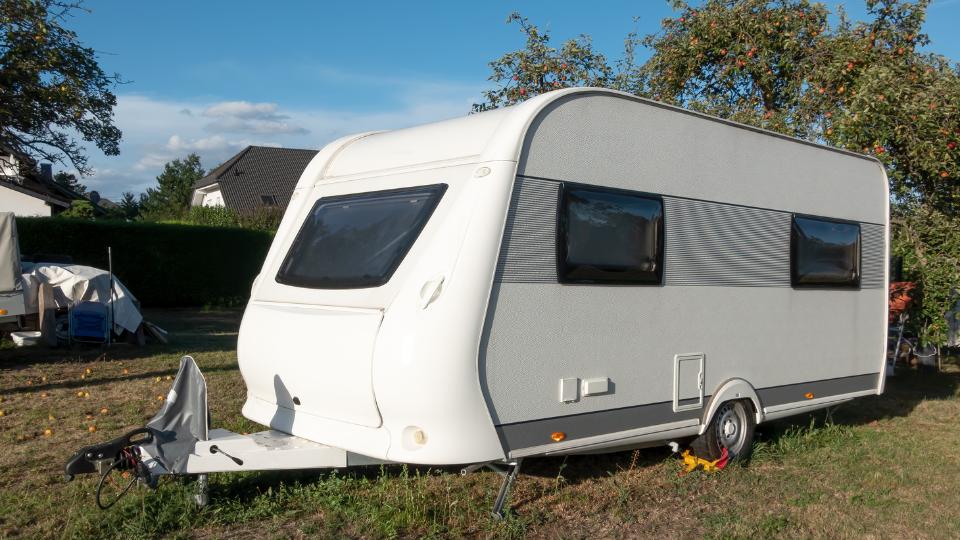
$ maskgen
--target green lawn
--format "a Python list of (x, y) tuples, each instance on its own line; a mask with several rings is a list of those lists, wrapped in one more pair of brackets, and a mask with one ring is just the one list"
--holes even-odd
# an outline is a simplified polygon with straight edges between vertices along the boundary
[(3, 537), (381, 537), (429, 536), (586, 537), (799, 537), (960, 538), (960, 370), (951, 364), (944, 374), (905, 373), (889, 381), (885, 396), (865, 398), (841, 407), (825, 425), (823, 413), (759, 427), (756, 454), (749, 466), (680, 476), (680, 462), (664, 448), (604, 455), (527, 460), (511, 497), (512, 513), (501, 523), (487, 517), (500, 479), (487, 471), (460, 478), (455, 468), (373, 467), (342, 472), (220, 474), (211, 476), (211, 505), (199, 510), (190, 503), (191, 481), (165, 478), (155, 492), (138, 488), (108, 512), (96, 509), (92, 494), (97, 479), (88, 477), (64, 484), (61, 465), (74, 450), (142, 425), (158, 410), (183, 353), (193, 354), (207, 378), (214, 426), (245, 433), (263, 428), (239, 416), (245, 390), (236, 365), (235, 344), (240, 312), (183, 311), (148, 312), (147, 317), (174, 333), (172, 345), (65, 351), (0, 347), (0, 531)]

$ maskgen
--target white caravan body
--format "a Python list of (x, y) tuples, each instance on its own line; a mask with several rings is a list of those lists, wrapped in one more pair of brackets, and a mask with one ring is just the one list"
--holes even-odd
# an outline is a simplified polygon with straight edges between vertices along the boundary
[[(606, 451), (698, 436), (724, 400), (750, 400), (758, 423), (882, 391), (887, 318), (888, 188), (883, 166), (876, 160), (607, 90), (569, 89), (543, 95), (516, 106), (402, 130), (345, 137), (326, 146), (303, 172), (253, 290), (240, 330), (238, 356), (248, 393), (242, 414), (277, 431), (379, 460), (425, 464), (474, 463), (536, 455)], [(589, 258), (591, 248), (561, 235), (597, 224), (569, 209), (598, 193), (599, 199), (625, 197), (659, 213), (629, 230), (608, 229), (625, 243), (649, 241), (657, 253), (643, 262), (594, 249), (594, 256), (614, 258), (611, 268), (570, 261), (573, 256)], [(838, 230), (857, 231), (849, 283), (808, 286), (794, 270), (796, 250), (798, 220), (822, 220)], [(811, 249), (842, 251), (827, 239)], [(623, 269), (624, 280), (604, 278)], [(628, 211), (615, 219), (639, 219)]]

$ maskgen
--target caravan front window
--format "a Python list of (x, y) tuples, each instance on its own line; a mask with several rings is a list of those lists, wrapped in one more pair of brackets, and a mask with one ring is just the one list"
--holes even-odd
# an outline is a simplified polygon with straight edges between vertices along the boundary
[(447, 186), (445, 184), (322, 198), (316, 202), (291, 247), (276, 277), (276, 282), (301, 287), (324, 289), (336, 289), (376, 287), (388, 282), (430, 218)]

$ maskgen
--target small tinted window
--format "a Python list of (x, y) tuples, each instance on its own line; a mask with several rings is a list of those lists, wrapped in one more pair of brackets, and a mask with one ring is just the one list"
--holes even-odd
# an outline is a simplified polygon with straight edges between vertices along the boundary
[(791, 235), (792, 267), (792, 282), (794, 286), (846, 287), (857, 288), (860, 284), (860, 225), (807, 217), (794, 216)]
[(599, 188), (565, 185), (562, 190), (558, 221), (558, 276), (561, 282), (591, 283), (660, 284), (662, 275), (663, 243), (663, 204), (659, 198)]
[(445, 190), (445, 184), (414, 188), (323, 198), (316, 202), (291, 247), (275, 279), (280, 283), (308, 288), (331, 289), (376, 287), (387, 282), (408, 252), (432, 214)]

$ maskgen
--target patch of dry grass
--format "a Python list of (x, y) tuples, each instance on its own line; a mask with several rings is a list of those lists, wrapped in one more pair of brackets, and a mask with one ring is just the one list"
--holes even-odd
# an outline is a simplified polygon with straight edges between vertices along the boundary
[(511, 496), (512, 512), (506, 521), (496, 523), (487, 516), (500, 479), (490, 472), (459, 477), (455, 469), (374, 467), (336, 473), (314, 472), (224, 474), (212, 476), (212, 506), (197, 510), (190, 501), (191, 483), (167, 478), (154, 493), (140, 488), (108, 512), (97, 511), (92, 499), (94, 477), (63, 484), (62, 465), (73, 450), (140, 426), (156, 412), (184, 353), (193, 354), (207, 378), (214, 425), (242, 432), (262, 429), (238, 414), (245, 394), (234, 351), (239, 312), (165, 311), (147, 315), (176, 335), (173, 345), (140, 349), (123, 345), (104, 350), (49, 351), (0, 349), (0, 448), (0, 532), (3, 536), (134, 537), (393, 537), (397, 536), (598, 537), (875, 537), (952, 538), (960, 536), (960, 398), (960, 371), (954, 366), (945, 374), (906, 374), (889, 381), (887, 394), (843, 405), (826, 425), (822, 414), (761, 426), (754, 460), (748, 467), (734, 467), (717, 474), (679, 475), (679, 463), (663, 449), (602, 455), (528, 460)]

